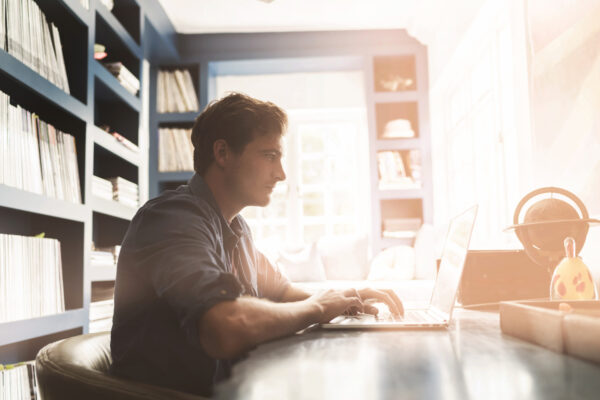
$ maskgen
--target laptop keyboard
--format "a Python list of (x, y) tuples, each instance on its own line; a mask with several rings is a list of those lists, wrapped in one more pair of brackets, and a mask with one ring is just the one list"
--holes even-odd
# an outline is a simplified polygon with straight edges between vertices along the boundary
[(330, 322), (340, 324), (359, 323), (378, 323), (401, 322), (421, 323), (425, 324), (439, 322), (439, 319), (430, 314), (427, 310), (406, 310), (404, 318), (398, 317), (388, 313), (380, 316), (374, 316), (370, 314), (361, 314), (349, 316), (339, 316)]

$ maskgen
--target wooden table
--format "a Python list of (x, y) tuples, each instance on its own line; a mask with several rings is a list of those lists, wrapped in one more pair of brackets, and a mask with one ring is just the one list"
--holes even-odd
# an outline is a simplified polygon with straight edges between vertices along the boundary
[(455, 321), (448, 330), (410, 331), (332, 331), (314, 330), (262, 345), (250, 353), (249, 357), (236, 365), (231, 378), (216, 387), (216, 398), (227, 399), (474, 399), (600, 399), (600, 365), (557, 353), (500, 333), (498, 313), (457, 309), (455, 313)]

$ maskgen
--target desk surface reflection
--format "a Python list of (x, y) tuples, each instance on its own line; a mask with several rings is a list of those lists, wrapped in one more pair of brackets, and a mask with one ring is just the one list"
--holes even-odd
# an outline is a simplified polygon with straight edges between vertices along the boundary
[(250, 353), (249, 357), (236, 365), (231, 378), (217, 386), (215, 398), (227, 399), (459, 399), (567, 399), (600, 397), (600, 365), (557, 353), (500, 333), (499, 314), (458, 309), (452, 326), (447, 330), (379, 331), (333, 331), (314, 330), (262, 345)]

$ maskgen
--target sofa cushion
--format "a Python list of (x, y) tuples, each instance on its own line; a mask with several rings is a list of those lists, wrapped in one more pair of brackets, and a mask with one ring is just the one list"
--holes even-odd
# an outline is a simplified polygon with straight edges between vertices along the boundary
[(368, 280), (384, 280), (388, 281), (407, 280), (413, 279), (415, 275), (415, 250), (410, 246), (395, 246), (386, 249), (379, 253), (371, 262), (370, 270)]
[(316, 243), (296, 252), (286, 251), (280, 251), (277, 263), (279, 267), (290, 280), (294, 282), (313, 281), (322, 281), (326, 279), (324, 267), (321, 259), (319, 256)]
[(361, 280), (366, 278), (369, 270), (368, 255), (368, 239), (366, 235), (341, 235), (337, 236), (329, 236), (323, 237), (318, 240), (318, 250), (324, 265), (326, 278), (330, 280)]

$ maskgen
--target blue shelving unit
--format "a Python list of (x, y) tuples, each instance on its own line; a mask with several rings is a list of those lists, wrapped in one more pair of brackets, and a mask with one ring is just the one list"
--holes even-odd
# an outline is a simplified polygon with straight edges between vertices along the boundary
[[(121, 61), (142, 83), (147, 80), (143, 64), (151, 65), (156, 54), (147, 42), (160, 44), (163, 54), (176, 54), (174, 30), (157, 1), (119, 0), (111, 12), (97, 0), (90, 0), (89, 11), (82, 7), (78, 0), (49, 0), (38, 3), (48, 19), (59, 28), (71, 94), (66, 93), (5, 51), (0, 49), (0, 89), (11, 97), (11, 101), (36, 114), (43, 120), (75, 136), (82, 198), (82, 204), (67, 202), (0, 184), (0, 233), (30, 236), (42, 232), (61, 241), (64, 289), (66, 312), (18, 321), (0, 322), (0, 363), (10, 363), (33, 359), (40, 348), (49, 342), (88, 330), (92, 283), (99, 276), (90, 270), (89, 260), (92, 242), (104, 246), (120, 244), (129, 222), (136, 210), (116, 202), (95, 198), (91, 193), (92, 175), (103, 177), (122, 176), (139, 184), (142, 203), (148, 197), (148, 132), (145, 128), (149, 117), (142, 108), (142, 102), (150, 95), (142, 87), (137, 96), (127, 92), (113, 75), (93, 58), (93, 44), (101, 40), (109, 53), (108, 61)], [(99, 128), (102, 124), (109, 125), (139, 147), (139, 153), (129, 150)]]

